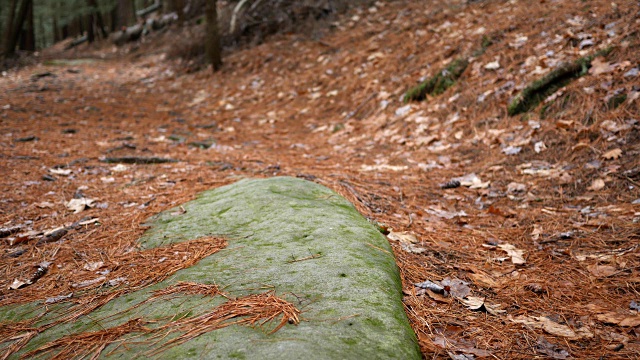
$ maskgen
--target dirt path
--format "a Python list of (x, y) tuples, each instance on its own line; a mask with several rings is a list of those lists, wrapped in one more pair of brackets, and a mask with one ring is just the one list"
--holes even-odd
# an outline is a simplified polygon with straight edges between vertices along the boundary
[[(447, 352), (485, 357), (528, 358), (532, 356), (634, 358), (640, 355), (640, 293), (638, 155), (637, 78), (626, 76), (638, 54), (638, 25), (630, 5), (611, 10), (609, 2), (596, 2), (586, 11), (577, 4), (563, 4), (555, 14), (514, 4), (432, 5), (427, 7), (400, 2), (355, 12), (336, 25), (339, 30), (319, 42), (294, 35), (278, 36), (265, 44), (228, 55), (223, 73), (181, 74), (159, 54), (116, 60), (41, 65), (12, 72), (0, 79), (0, 191), (0, 227), (21, 226), (1, 244), (0, 305), (64, 295), (74, 291), (73, 285), (97, 276), (84, 265), (109, 259), (130, 249), (144, 230), (140, 225), (146, 217), (193, 198), (199, 191), (226, 184), (243, 177), (298, 176), (331, 187), (352, 201), (363, 215), (392, 229), (390, 236), (404, 279), (405, 305), (426, 357), (446, 356)], [(588, 31), (596, 46), (611, 41), (620, 47), (604, 61), (604, 70), (567, 87), (556, 97), (573, 96), (567, 104), (549, 101), (547, 118), (536, 113), (510, 118), (505, 115), (506, 100), (536, 74), (518, 74), (526, 59), (547, 50), (546, 59), (569, 59), (582, 51), (577, 43), (553, 43), (553, 35), (566, 31)], [(449, 60), (476, 47), (483, 34), (494, 34), (498, 43), (473, 63), (462, 83), (429, 102), (406, 106), (399, 98), (409, 85)], [(54, 263), (47, 274), (35, 284), (20, 290), (7, 290), (15, 279), (26, 279), (41, 260)], [(98, 218), (100, 226), (93, 223), (73, 228), (61, 240), (42, 243), (42, 233), (88, 217)], [(177, 159), (176, 163), (119, 165), (104, 160), (124, 157)], [(532, 19), (547, 19), (549, 48), (540, 46)], [(620, 88), (628, 96), (619, 108), (607, 108), (602, 99)], [(74, 197), (94, 200), (89, 208), (74, 214), (64, 206)], [(413, 285), (430, 280), (445, 285), (445, 296)], [(493, 72), (483, 65), (494, 61), (507, 72)], [(460, 183), (451, 180), (472, 174)]]

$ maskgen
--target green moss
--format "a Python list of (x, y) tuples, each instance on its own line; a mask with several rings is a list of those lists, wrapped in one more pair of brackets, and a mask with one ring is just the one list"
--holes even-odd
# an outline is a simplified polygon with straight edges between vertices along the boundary
[(405, 94), (404, 99), (405, 102), (412, 101), (421, 101), (426, 99), (427, 95), (434, 96), (441, 94), (454, 84), (464, 71), (469, 64), (467, 58), (460, 58), (453, 61), (444, 69), (440, 71), (417, 86), (411, 89)]
[[(115, 327), (134, 317), (152, 321), (152, 327), (159, 327), (176, 317), (203, 315), (228, 300), (224, 298), (181, 294), (144, 303), (156, 290), (165, 288), (179, 281), (194, 281), (218, 284), (230, 298), (272, 291), (301, 309), (303, 321), (296, 326), (288, 324), (273, 334), (269, 333), (277, 322), (254, 328), (234, 325), (204, 334), (185, 343), (169, 348), (158, 357), (169, 359), (180, 359), (195, 352), (200, 358), (269, 358), (288, 359), (311, 358), (337, 359), (352, 358), (421, 359), (417, 341), (403, 309), (400, 276), (388, 242), (348, 201), (332, 191), (317, 184), (293, 178), (274, 178), (262, 180), (244, 180), (232, 185), (202, 193), (196, 200), (182, 205), (188, 212), (174, 216), (175, 208), (153, 217), (150, 228), (139, 241), (142, 248), (151, 248), (212, 235), (225, 236), (228, 240), (228, 247), (202, 260), (193, 266), (179, 271), (163, 282), (115, 299), (87, 316), (79, 318), (75, 323), (55, 326), (37, 335), (21, 353), (41, 346), (64, 335)], [(180, 334), (174, 334), (144, 342), (148, 337), (132, 334), (131, 339), (107, 346), (103, 355), (113, 350), (123, 358), (141, 357), (149, 349), (150, 343), (157, 346)], [(323, 254), (317, 258), (292, 262), (290, 258), (300, 259), (314, 254)]]
[(627, 95), (625, 94), (620, 94), (613, 96), (608, 102), (608, 108), (611, 110), (616, 108), (623, 103), (627, 99)]
[(234, 351), (234, 352), (229, 353), (229, 358), (236, 359), (246, 359), (246, 355), (243, 353), (238, 351)]
[(543, 100), (572, 81), (586, 74), (591, 66), (591, 62), (595, 57), (608, 55), (613, 48), (608, 48), (589, 56), (583, 57), (572, 62), (561, 65), (550, 73), (539, 79), (534, 81), (513, 98), (507, 107), (508, 114), (511, 116), (526, 112), (535, 107)]

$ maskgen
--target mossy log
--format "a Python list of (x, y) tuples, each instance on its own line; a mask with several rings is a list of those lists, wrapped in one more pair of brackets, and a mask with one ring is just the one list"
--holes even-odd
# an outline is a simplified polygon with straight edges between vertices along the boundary
[(544, 99), (572, 81), (586, 74), (591, 65), (592, 60), (599, 56), (606, 56), (611, 52), (612, 48), (608, 48), (587, 56), (583, 57), (569, 63), (564, 63), (550, 73), (539, 79), (534, 81), (513, 98), (507, 108), (508, 114), (511, 116), (526, 112), (535, 107)]
[(421, 101), (426, 99), (427, 95), (435, 96), (441, 94), (454, 84), (468, 66), (469, 62), (467, 58), (460, 58), (453, 61), (444, 69), (440, 71), (435, 75), (429, 78), (417, 86), (411, 89), (405, 94), (404, 99), (405, 102), (412, 101)]

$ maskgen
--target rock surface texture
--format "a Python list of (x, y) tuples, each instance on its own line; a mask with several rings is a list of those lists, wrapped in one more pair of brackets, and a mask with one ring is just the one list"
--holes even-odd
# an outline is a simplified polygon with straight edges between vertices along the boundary
[[(139, 241), (143, 250), (210, 236), (222, 237), (228, 240), (227, 247), (157, 284), (121, 296), (75, 321), (58, 325), (36, 335), (20, 353), (26, 353), (58, 339), (62, 336), (122, 328), (124, 323), (135, 327), (134, 318), (144, 322), (145, 331), (131, 331), (106, 345), (99, 356), (109, 358), (137, 358), (141, 357), (231, 359), (420, 359), (421, 355), (401, 302), (401, 284), (396, 264), (387, 240), (341, 196), (318, 184), (289, 177), (261, 179), (249, 179), (202, 193), (196, 200), (157, 215), (149, 221), (150, 228)], [(235, 299), (245, 299), (255, 294), (271, 295), (292, 305), (299, 310), (298, 321), (290, 321), (277, 330), (282, 315), (265, 322), (228, 324), (243, 318), (223, 315), (222, 327), (176, 342), (191, 328), (207, 321), (188, 323), (188, 319), (212, 313)], [(159, 299), (156, 292), (185, 282), (210, 285), (215, 284), (225, 296), (206, 296), (181, 291)], [(8, 312), (0, 310), (19, 321), (19, 308)], [(62, 313), (65, 303), (56, 305)]]

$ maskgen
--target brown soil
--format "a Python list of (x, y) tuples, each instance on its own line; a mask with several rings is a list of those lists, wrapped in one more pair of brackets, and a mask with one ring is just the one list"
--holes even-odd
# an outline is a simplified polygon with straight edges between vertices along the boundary
[[(242, 177), (299, 176), (325, 185), (348, 197), (365, 217), (389, 227), (404, 284), (406, 308), (426, 359), (462, 355), (507, 359), (551, 356), (557, 358), (638, 358), (640, 354), (640, 316), (633, 302), (640, 303), (640, 127), (638, 123), (638, 75), (629, 75), (640, 57), (640, 27), (637, 4), (600, 1), (567, 1), (391, 2), (349, 12), (320, 42), (297, 34), (277, 35), (261, 45), (225, 54), (223, 71), (184, 73), (184, 64), (164, 58), (165, 45), (185, 37), (175, 28), (152, 41), (115, 51), (107, 44), (60, 54), (50, 50), (46, 57), (106, 58), (72, 65), (36, 65), (7, 73), (0, 81), (0, 227), (22, 226), (0, 244), (0, 304), (18, 303), (69, 294), (82, 282), (98, 277), (90, 266), (103, 261), (102, 268), (118, 267), (117, 260), (129, 253), (144, 230), (144, 218), (192, 199), (198, 192), (233, 182)], [(614, 46), (611, 55), (597, 59), (587, 75), (565, 86), (528, 114), (508, 118), (506, 106), (511, 97), (558, 63), (589, 55), (606, 46)], [(430, 76), (456, 58), (469, 55), (481, 46), (483, 35), (494, 43), (471, 63), (457, 83), (439, 96), (406, 106), (400, 96), (421, 77)], [(117, 166), (104, 159), (124, 156), (172, 158), (179, 162)], [(58, 241), (42, 242), (42, 233), (88, 217), (99, 218), (99, 223), (74, 226)], [(31, 286), (9, 291), (14, 279), (28, 280), (42, 261), (52, 262), (45, 274)], [(441, 188), (451, 179), (473, 173), (482, 180), (473, 187)], [(414, 286), (427, 280), (437, 282), (454, 280), (443, 296)], [(93, 207), (75, 214), (64, 206), (75, 196), (94, 199)], [(178, 256), (198, 258), (197, 250), (187, 249)], [(465, 299), (455, 298), (457, 291), (470, 292)]]

